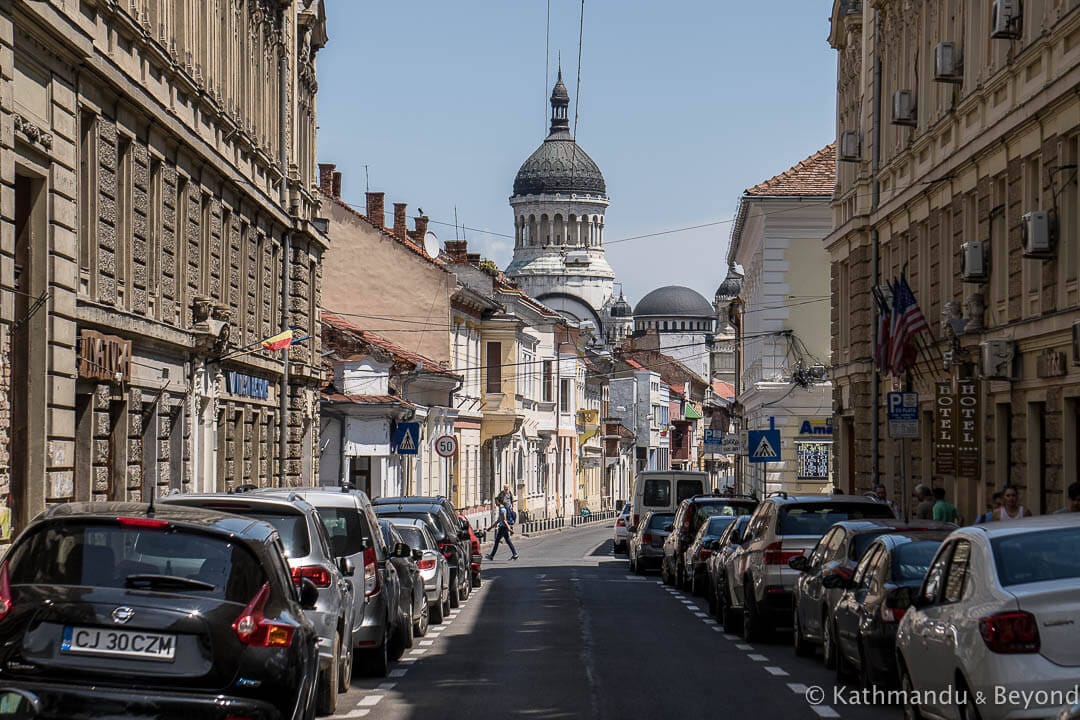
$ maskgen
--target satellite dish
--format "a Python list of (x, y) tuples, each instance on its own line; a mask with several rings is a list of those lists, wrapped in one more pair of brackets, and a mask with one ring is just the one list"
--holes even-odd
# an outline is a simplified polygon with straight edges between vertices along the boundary
[(440, 244), (436, 235), (433, 232), (429, 231), (425, 235), (423, 243), (425, 252), (430, 259), (437, 259), (440, 253)]

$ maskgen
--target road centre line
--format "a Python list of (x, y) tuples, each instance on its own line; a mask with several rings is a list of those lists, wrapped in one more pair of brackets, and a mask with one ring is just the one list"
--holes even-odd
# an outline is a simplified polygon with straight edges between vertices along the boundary
[(744, 643), (739, 643), (735, 645), (736, 649), (747, 651), (754, 649), (752, 645)]
[(811, 709), (820, 717), (825, 718), (839, 718), (840, 714), (830, 706), (826, 705), (811, 705)]
[(772, 675), (780, 677), (781, 676), (790, 676), (787, 672), (781, 668), (776, 666), (767, 666), (763, 668)]
[(407, 668), (401, 668), (392, 670), (388, 673), (388, 677), (399, 678), (403, 677), (407, 674), (408, 670)]
[(377, 704), (382, 700), (384, 696), (380, 695), (369, 695), (364, 697), (359, 701), (358, 705), (361, 706), (369, 707), (373, 706)]

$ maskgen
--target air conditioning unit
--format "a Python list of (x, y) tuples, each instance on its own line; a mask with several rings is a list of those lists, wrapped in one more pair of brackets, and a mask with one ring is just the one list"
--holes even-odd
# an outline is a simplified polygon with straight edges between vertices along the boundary
[(861, 141), (860, 134), (856, 131), (846, 131), (841, 134), (840, 140), (839, 155), (841, 161), (850, 162), (857, 162), (861, 160)]
[(914, 95), (910, 90), (897, 90), (893, 96), (893, 101), (892, 124), (913, 127), (917, 125), (916, 106)]
[(991, 37), (997, 39), (1017, 39), (1021, 36), (1022, 24), (1022, 0), (994, 0), (993, 5)]
[(826, 378), (827, 370), (825, 365), (819, 364), (808, 366), (807, 373), (810, 378), (816, 381), (821, 381)]
[(1075, 366), (1080, 366), (1080, 321), (1075, 321), (1072, 326), (1072, 364)]
[(972, 283), (983, 283), (989, 279), (989, 259), (987, 253), (987, 243), (982, 241), (971, 241), (961, 244), (961, 274), (963, 282)]
[(1022, 233), (1024, 256), (1028, 258), (1049, 258), (1053, 256), (1053, 233), (1051, 212), (1043, 211), (1032, 211), (1022, 215)]
[(951, 83), (962, 83), (962, 66), (961, 51), (954, 42), (941, 42), (935, 48), (934, 80), (938, 82)]
[(982, 374), (986, 379), (1011, 379), (1013, 374), (1014, 346), (1012, 340), (990, 340), (980, 343)]

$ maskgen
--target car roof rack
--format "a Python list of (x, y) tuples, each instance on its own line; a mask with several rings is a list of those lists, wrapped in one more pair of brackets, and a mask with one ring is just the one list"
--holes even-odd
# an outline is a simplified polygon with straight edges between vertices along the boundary
[(766, 495), (766, 498), (779, 497), (785, 500), (790, 499), (789, 494), (785, 491), (774, 491)]

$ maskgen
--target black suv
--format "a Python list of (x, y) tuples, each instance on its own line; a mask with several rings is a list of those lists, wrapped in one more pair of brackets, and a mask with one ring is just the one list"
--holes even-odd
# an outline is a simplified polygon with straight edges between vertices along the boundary
[(711, 494), (693, 496), (682, 501), (676, 511), (673, 529), (664, 542), (663, 550), (664, 554), (661, 563), (661, 577), (665, 584), (675, 584), (684, 589), (689, 589), (691, 579), (686, 576), (683, 559), (684, 554), (701, 526), (711, 517), (721, 515), (732, 516), (751, 515), (758, 505), (758, 500), (751, 496), (739, 496)]
[(124, 503), (79, 503), (58, 506), (42, 514), (19, 536), (0, 567), (0, 664), (6, 684), (32, 692), (40, 698), (43, 718), (85, 719), (103, 717), (255, 717), (267, 720), (299, 720), (313, 717), (319, 665), (318, 636), (304, 611), (315, 607), (319, 592), (308, 578), (295, 585), (277, 531), (269, 523), (203, 509)]
[(444, 497), (405, 496), (379, 498), (372, 501), (377, 516), (386, 518), (403, 517), (424, 520), (449, 564), (450, 582), (450, 607), (458, 607), (460, 599), (468, 597), (471, 590), (470, 566), (471, 558), (471, 541), (468, 529), (460, 520), (452, 504)]

